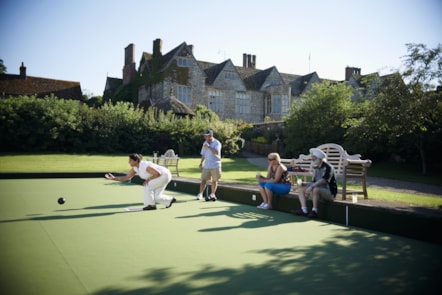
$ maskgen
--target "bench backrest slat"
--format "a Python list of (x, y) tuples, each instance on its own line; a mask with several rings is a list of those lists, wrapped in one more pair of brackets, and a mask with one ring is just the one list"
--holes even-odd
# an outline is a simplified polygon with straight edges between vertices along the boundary
[[(348, 167), (349, 160), (355, 160), (359, 162), (367, 162), (367, 166), (369, 166), (371, 162), (370, 160), (361, 160), (361, 154), (350, 155), (344, 150), (342, 146), (334, 143), (327, 143), (321, 145), (317, 147), (326, 153), (327, 157), (327, 162), (332, 165), (335, 170), (335, 176), (343, 175), (346, 167), (349, 168), (359, 170), (358, 172), (352, 170), (352, 173), (358, 173), (356, 174), (364, 173), (360, 171), (360, 165), (352, 166)], [(313, 174), (313, 169), (310, 155), (300, 154), (297, 159), (281, 159), (281, 163), (285, 164), (286, 166), (297, 167), (307, 171), (304, 172), (295, 173), (301, 175)]]

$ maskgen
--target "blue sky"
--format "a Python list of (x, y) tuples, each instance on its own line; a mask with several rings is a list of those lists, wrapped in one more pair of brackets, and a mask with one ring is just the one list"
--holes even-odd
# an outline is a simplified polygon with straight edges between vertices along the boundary
[(360, 67), (363, 75), (375, 72), (386, 74), (399, 70), (406, 49), (405, 43), (423, 43), (432, 49), (442, 42), (442, 0), (373, 0), (369, 1), (347, 0), (275, 0), (271, 1), (233, 0), (214, 1), (206, 0), (169, 1), (135, 0), (79, 0), (71, 1), (49, 0), (0, 0), (0, 56), (9, 74), (18, 74), (21, 62), (25, 63), (28, 75), (32, 76), (80, 82), (84, 94), (102, 95), (107, 76), (121, 78), (124, 61), (124, 48), (131, 43), (135, 44), (135, 59), (137, 66), (143, 52), (152, 52), (153, 39), (162, 38), (164, 54), (183, 42), (194, 45), (194, 54), (197, 60), (219, 63), (229, 58), (237, 66), (241, 66), (243, 53), (256, 55), (258, 69), (266, 69), (275, 65), (280, 72), (303, 75), (316, 71), (321, 78), (343, 80), (346, 66)]

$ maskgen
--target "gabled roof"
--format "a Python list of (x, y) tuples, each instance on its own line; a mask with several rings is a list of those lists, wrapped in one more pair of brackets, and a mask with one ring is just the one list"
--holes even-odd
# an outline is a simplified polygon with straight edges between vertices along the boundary
[(28, 96), (34, 95), (41, 98), (53, 94), (59, 98), (79, 100), (83, 100), (83, 96), (79, 82), (66, 81), (36, 77), (6, 74), (0, 74), (0, 95), (3, 97), (27, 95)]
[[(162, 59), (162, 66), (160, 70), (158, 71), (163, 72), (164, 72), (176, 58), (178, 54), (184, 50), (186, 51), (188, 55), (192, 56), (193, 58), (197, 63), (199, 66), (199, 62), (194, 58), (192, 51), (186, 43), (187, 42), (184, 42), (179, 45), (161, 57)], [(153, 54), (143, 52), (139, 67), (139, 71), (143, 70), (146, 66), (149, 70), (152, 70), (152, 62)]]
[(258, 73), (262, 71), (262, 70), (257, 69), (248, 67), (244, 67), (236, 66), (236, 68), (240, 76), (243, 81), (252, 76), (257, 74)]
[[(174, 58), (177, 53), (178, 52), (185, 46), (187, 47), (186, 43), (184, 42), (179, 45), (161, 57), (162, 61), (162, 65), (163, 65), (160, 71), (164, 71), (169, 65)], [(139, 69), (140, 71), (142, 67), (148, 67), (149, 70), (151, 70), (151, 65), (153, 54), (151, 53), (143, 52), (142, 55), (140, 62)]]
[(109, 91), (112, 93), (123, 83), (123, 79), (110, 77), (107, 77), (106, 81), (105, 90), (105, 91)]
[(187, 44), (184, 42), (182, 43), (170, 51), (166, 54), (162, 56), (163, 67), (162, 67), (161, 71), (164, 71), (169, 66), (172, 61), (176, 56), (178, 52), (180, 52), (183, 48), (187, 48)]
[(149, 66), (149, 62), (152, 58), (152, 54), (151, 53), (143, 52), (140, 61), (139, 65), (138, 72), (142, 72), (144, 69), (144, 68)]
[[(229, 61), (230, 60), (227, 60), (219, 64), (213, 64), (211, 67), (203, 68), (204, 65), (200, 65), (200, 66), (206, 74), (207, 75), (206, 82), (207, 84), (211, 85), (213, 84), (215, 80), (222, 71), (226, 65)], [(197, 63), (200, 64), (200, 62)]]
[[(272, 67), (258, 72), (253, 75), (250, 76), (245, 79), (244, 80), (245, 83), (247, 88), (250, 89), (256, 90), (260, 90), (264, 83), (273, 71), (277, 71), (276, 67), (274, 66)], [(284, 82), (282, 78), (281, 76), (282, 83), (283, 82)]]
[(284, 73), (280, 73), (281, 76), (285, 84), (290, 84), (296, 80), (297, 79), (301, 77), (300, 75), (290, 74)]
[(291, 90), (293, 95), (297, 96), (301, 94), (305, 91), (308, 86), (315, 82), (320, 81), (320, 80), (316, 72), (314, 72), (303, 76), (301, 76), (295, 80), (291, 83)]
[(106, 88), (104, 90), (114, 89), (118, 88), (122, 83), (123, 85), (123, 79), (110, 77), (107, 77), (106, 80)]
[[(370, 74), (364, 75), (360, 75), (362, 76), (356, 78), (352, 76), (348, 81), (341, 81), (341, 83), (346, 83), (355, 89), (354, 94), (352, 98), (353, 101), (357, 99), (362, 95), (369, 99), (372, 99), (377, 90), (390, 78), (397, 75), (402, 76), (397, 72), (380, 76), (378, 72), (375, 72)], [(371, 78), (373, 79), (366, 79)], [(369, 83), (369, 85), (366, 84)]]
[(178, 53), (179, 53), (184, 50), (185, 51), (186, 51), (188, 55), (192, 56), (195, 61), (196, 61), (195, 57), (193, 55), (192, 51), (186, 43), (185, 41), (178, 46), (170, 51), (166, 54), (162, 56), (163, 66), (161, 70), (162, 71), (163, 71), (169, 67), (171, 62), (177, 57)]
[(152, 58), (152, 54), (151, 53), (143, 52), (142, 55), (142, 60), (144, 59), (146, 61), (150, 60)]

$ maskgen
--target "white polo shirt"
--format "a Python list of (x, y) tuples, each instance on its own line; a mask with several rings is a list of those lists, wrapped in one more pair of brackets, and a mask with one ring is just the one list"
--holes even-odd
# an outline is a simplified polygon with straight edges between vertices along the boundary
[(147, 179), (151, 177), (152, 175), (146, 171), (149, 166), (155, 169), (160, 172), (161, 175), (168, 173), (169, 171), (167, 168), (153, 163), (154, 162), (148, 161), (143, 160), (141, 161), (140, 162), (139, 167), (133, 167), (133, 169), (139, 177), (143, 179)]

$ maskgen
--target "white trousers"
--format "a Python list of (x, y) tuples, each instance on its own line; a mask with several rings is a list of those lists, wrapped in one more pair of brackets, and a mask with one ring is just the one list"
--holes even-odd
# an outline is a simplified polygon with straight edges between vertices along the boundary
[(147, 207), (147, 205), (154, 205), (157, 203), (167, 206), (171, 203), (172, 197), (163, 194), (164, 191), (168, 183), (171, 181), (172, 177), (170, 172), (166, 172), (168, 173), (164, 173), (159, 177), (149, 181), (147, 185), (144, 186), (144, 203)]

